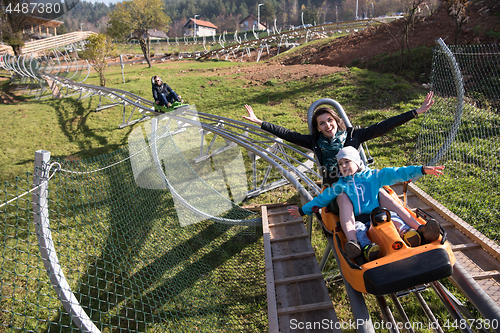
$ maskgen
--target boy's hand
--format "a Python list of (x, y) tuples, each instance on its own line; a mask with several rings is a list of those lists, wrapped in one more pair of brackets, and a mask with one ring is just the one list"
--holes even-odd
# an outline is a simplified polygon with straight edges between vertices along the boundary
[(300, 215), (298, 206), (292, 206), (288, 208), (288, 212), (294, 217), (297, 217), (298, 218), (302, 216)]
[(429, 174), (437, 176), (441, 175), (444, 173), (440, 170), (444, 170), (445, 167), (443, 166), (424, 166), (423, 169), (425, 174)]

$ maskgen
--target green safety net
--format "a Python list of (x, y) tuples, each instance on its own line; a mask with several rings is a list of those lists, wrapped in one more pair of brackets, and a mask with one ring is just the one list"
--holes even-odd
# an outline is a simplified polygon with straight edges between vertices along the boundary
[[(151, 123), (143, 123), (135, 128), (130, 137), (128, 146), (111, 154), (81, 161), (52, 160), (51, 178), (48, 183), (50, 231), (61, 268), (79, 304), (98, 330), (105, 332), (117, 331), (210, 332), (262, 332), (267, 330), (267, 310), (262, 232), (257, 226), (258, 216), (238, 206), (233, 200), (242, 200), (247, 183), (231, 177), (230, 170), (241, 173), (242, 161), (240, 147), (216, 139), (211, 151), (219, 153), (200, 157), (200, 127), (164, 119), (159, 121), (157, 131), (151, 132)], [(34, 175), (28, 173), (25, 178), (17, 178), (15, 184), (5, 184), (4, 203), (1, 210), (3, 238), (1, 270), (0, 332), (70, 332), (79, 330), (52, 287), (39, 252), (33, 219), (32, 194), (18, 197), (32, 188)]]
[[(200, 126), (194, 126), (181, 122), (172, 121), (170, 117), (160, 117), (156, 119), (158, 129), (150, 134), (143, 133), (145, 129), (152, 126), (135, 128), (129, 137), (129, 151), (133, 173), (137, 185), (143, 187), (151, 189), (169, 189), (172, 193), (178, 218), (181, 226), (185, 226), (205, 219), (209, 216), (219, 216), (216, 220), (222, 223), (261, 224), (260, 219), (255, 220), (242, 220), (249, 212), (241, 209), (235, 204), (244, 200), (248, 189), (246, 174), (241, 148), (232, 142), (224, 140), (215, 141), (209, 146), (211, 153), (207, 154), (205, 145), (200, 148)], [(199, 124), (196, 118), (190, 120), (195, 124)], [(174, 135), (169, 128), (174, 124)]]
[(431, 88), (435, 93), (435, 103), (425, 115), (413, 158), (414, 163), (445, 165), (445, 175), (441, 177), (424, 177), (419, 181), (418, 185), (451, 211), (494, 241), (499, 244), (500, 224), (500, 172), (500, 51), (498, 45), (460, 45), (447, 48), (438, 47), (434, 50)]

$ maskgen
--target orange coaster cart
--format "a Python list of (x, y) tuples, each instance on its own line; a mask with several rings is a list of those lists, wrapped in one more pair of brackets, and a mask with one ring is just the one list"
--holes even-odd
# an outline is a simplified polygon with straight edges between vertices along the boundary
[[(371, 225), (368, 231), (368, 237), (380, 246), (380, 258), (369, 262), (354, 262), (348, 259), (343, 249), (347, 240), (341, 228), (338, 216), (323, 209), (321, 216), (325, 228), (333, 233), (334, 246), (343, 275), (355, 290), (380, 296), (393, 293), (444, 278), (452, 275), (455, 258), (449, 244), (446, 240), (446, 231), (441, 226), (441, 234), (438, 240), (416, 247), (408, 247), (401, 238), (394, 225), (390, 220), (390, 212), (386, 209), (380, 206), (370, 214)], [(422, 210), (417, 210), (417, 214), (405, 207), (412, 216), (421, 224), (426, 224), (426, 219), (430, 217)], [(395, 198), (397, 202), (401, 202), (393, 190), (386, 186), (385, 190)]]

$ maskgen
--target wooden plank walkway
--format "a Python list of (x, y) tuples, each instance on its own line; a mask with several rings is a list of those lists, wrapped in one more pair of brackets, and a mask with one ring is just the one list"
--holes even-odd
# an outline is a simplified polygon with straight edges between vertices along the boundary
[[(293, 218), (287, 211), (287, 206), (275, 207), (268, 210), (267, 206), (262, 206), (263, 227), (268, 303), (269, 325), (269, 332), (342, 332), (334, 329), (337, 318), (330, 297), (302, 218)], [(327, 320), (328, 324), (326, 328), (320, 325)]]

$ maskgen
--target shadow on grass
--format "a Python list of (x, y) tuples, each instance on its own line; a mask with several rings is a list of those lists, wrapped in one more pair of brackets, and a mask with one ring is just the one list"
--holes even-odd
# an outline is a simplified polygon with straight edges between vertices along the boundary
[[(85, 138), (94, 139), (102, 146), (106, 146), (109, 140), (104, 136), (95, 134), (87, 125), (87, 120), (89, 116), (93, 111), (89, 111), (89, 109), (84, 108), (81, 102), (72, 98), (67, 98), (64, 103), (52, 103), (57, 115), (58, 122), (62, 132), (67, 138), (70, 143), (76, 141), (79, 136), (78, 134), (83, 133)], [(85, 141), (78, 142), (80, 150), (85, 150), (89, 148), (85, 143)], [(70, 104), (69, 108), (67, 104)]]
[[(57, 100), (49, 102), (55, 110), (61, 132), (65, 135), (69, 142), (76, 142), (80, 150), (73, 154), (83, 159), (111, 153), (117, 150), (127, 144), (128, 137), (133, 129), (133, 125), (121, 130), (127, 132), (122, 137), (121, 142), (114, 144), (109, 144), (108, 136), (96, 134), (95, 130), (87, 125), (88, 117), (95, 113), (91, 106), (92, 98), (88, 100), (89, 106), (84, 106), (82, 100), (71, 98), (65, 98), (65, 103), (60, 103)], [(99, 146), (95, 149), (93, 146)]]
[[(244, 318), (261, 331), (265, 330), (266, 323), (261, 316), (252, 317), (256, 310), (265, 309), (265, 285), (262, 281), (262, 276), (256, 279), (255, 274), (263, 274), (263, 270), (256, 262), (254, 257), (246, 257), (241, 253), (253, 250), (258, 240), (255, 231), (249, 233), (249, 227), (240, 227), (206, 221), (180, 228), (173, 200), (167, 190), (142, 189), (136, 185), (131, 166), (121, 165), (113, 172), (108, 172), (98, 180), (93, 176), (76, 181), (75, 187), (85, 184), (90, 187), (74, 192), (74, 203), (75, 219), (81, 220), (81, 239), (90, 246), (89, 253), (78, 253), (78, 259), (85, 263), (85, 269), (73, 274), (78, 282), (74, 292), (81, 305), (98, 328), (120, 331), (145, 331), (153, 326), (183, 329), (196, 326), (206, 331), (226, 331), (228, 322)], [(68, 315), (64, 315), (61, 311), (52, 321), (60, 324), (51, 324), (47, 332), (57, 332), (76, 328)], [(250, 274), (246, 267), (250, 261)], [(79, 205), (84, 199), (89, 201)]]
[(17, 88), (16, 87), (15, 85), (11, 84), (10, 80), (4, 80), (0, 86), (0, 104), (13, 104), (26, 101), (30, 99), (15, 92)]

